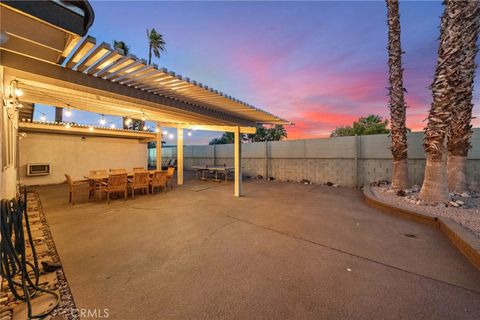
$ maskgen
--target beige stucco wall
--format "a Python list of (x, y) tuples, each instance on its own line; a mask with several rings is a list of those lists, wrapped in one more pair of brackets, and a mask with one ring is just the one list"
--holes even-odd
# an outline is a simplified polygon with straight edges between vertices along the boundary
[[(85, 137), (83, 140), (81, 136), (60, 134), (34, 133), (28, 133), (27, 136), (20, 140), (20, 177), (21, 183), (28, 185), (37, 185), (61, 183), (65, 181), (64, 173), (69, 173), (73, 179), (80, 179), (91, 170), (96, 169), (125, 168), (130, 171), (134, 167), (147, 166), (147, 144), (134, 139), (109, 138), (101, 137)], [(28, 177), (26, 174), (26, 165), (29, 163), (49, 163), (51, 166), (51, 174), (46, 176), (40, 176)]]

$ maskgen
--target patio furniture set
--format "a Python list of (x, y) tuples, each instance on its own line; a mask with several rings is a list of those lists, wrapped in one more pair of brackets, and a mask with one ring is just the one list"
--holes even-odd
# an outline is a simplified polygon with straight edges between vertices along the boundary
[[(192, 166), (192, 167), (196, 172), (196, 177), (200, 179), (201, 180), (207, 181), (209, 179), (204, 175), (208, 174), (213, 175), (213, 177), (212, 181), (217, 182), (225, 181), (226, 183), (228, 180), (228, 176), (234, 173), (234, 169), (233, 167), (229, 167), (228, 168), (226, 164), (218, 166), (211, 166), (207, 165), (201, 166)], [(219, 179), (219, 174), (220, 176), (224, 175), (224, 179)]]
[(168, 184), (173, 189), (172, 180), (175, 168), (170, 166), (166, 171), (154, 170), (147, 170), (142, 167), (136, 167), (132, 172), (128, 172), (127, 169), (110, 169), (109, 173), (105, 170), (92, 170), (81, 180), (73, 180), (70, 175), (65, 174), (66, 180), (69, 187), (69, 202), (74, 206), (76, 194), (81, 191), (88, 191), (89, 195), (89, 199), (98, 199), (102, 200), (104, 194), (106, 194), (108, 203), (110, 203), (111, 194), (123, 194), (125, 200), (130, 190), (132, 199), (134, 199), (136, 190), (140, 190), (147, 194), (154, 193), (155, 188), (167, 190)]

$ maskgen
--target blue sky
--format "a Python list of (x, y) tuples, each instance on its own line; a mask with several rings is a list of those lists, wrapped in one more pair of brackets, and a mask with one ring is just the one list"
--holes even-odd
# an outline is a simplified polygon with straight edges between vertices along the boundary
[[(384, 1), (250, 2), (149, 2), (139, 1), (101, 2), (91, 1), (97, 17), (88, 34), (97, 38), (97, 43), (123, 39), (130, 47), (131, 53), (142, 58), (149, 56), (145, 28), (155, 28), (164, 35), (167, 43), (167, 53), (154, 63), (208, 85), (296, 123), (296, 127), (287, 127), (290, 139), (324, 137), (337, 126), (349, 124), (358, 117), (372, 113), (388, 117), (386, 89), (388, 85), (386, 8)], [(408, 126), (414, 130), (423, 129), (431, 100), (431, 93), (428, 87), (433, 79), (442, 6), (440, 1), (417, 2), (401, 0), (400, 7), (405, 72), (404, 77), (407, 90)], [(186, 143), (205, 143), (218, 134), (196, 132)], [(99, 117), (75, 112), (71, 120), (86, 123), (97, 122)], [(477, 90), (474, 113), (478, 113), (479, 99)]]

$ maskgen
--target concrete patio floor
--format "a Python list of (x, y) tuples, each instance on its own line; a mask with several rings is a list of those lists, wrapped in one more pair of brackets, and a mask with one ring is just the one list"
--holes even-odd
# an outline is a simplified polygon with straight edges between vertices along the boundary
[(111, 319), (422, 319), (478, 319), (480, 315), (480, 273), (437, 230), (406, 220), (384, 214), (364, 204), (361, 191), (353, 189), (270, 181), (244, 181), (245, 197), (234, 198), (232, 185), (188, 180), (183, 187), (152, 196), (139, 195), (135, 200), (115, 200), (110, 203), (80, 201), (75, 207), (68, 204), (67, 187), (63, 185), (39, 187), (38, 191), (69, 283), (78, 308), (99, 309), (109, 308)]

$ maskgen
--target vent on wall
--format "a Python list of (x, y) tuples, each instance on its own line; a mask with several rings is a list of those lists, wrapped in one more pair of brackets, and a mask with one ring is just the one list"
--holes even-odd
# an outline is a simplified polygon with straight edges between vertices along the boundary
[(51, 171), (50, 170), (50, 164), (42, 163), (30, 163), (28, 164), (27, 165), (27, 176), (34, 176), (49, 175)]

